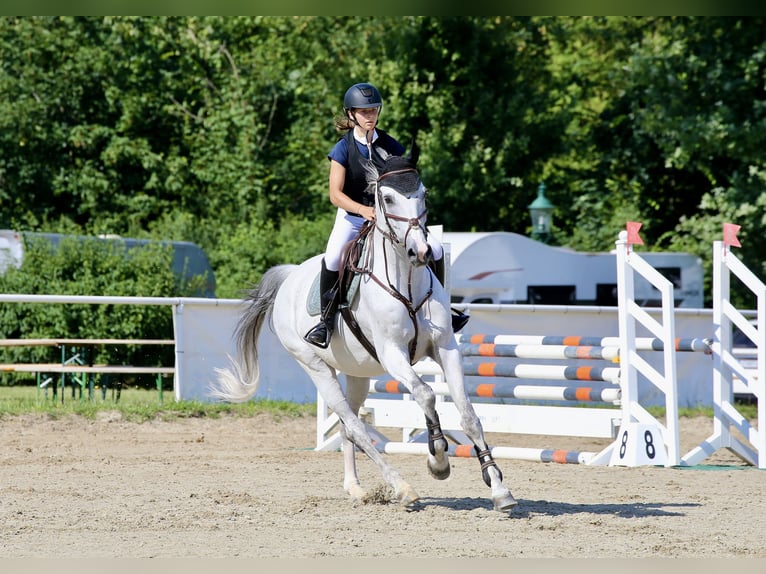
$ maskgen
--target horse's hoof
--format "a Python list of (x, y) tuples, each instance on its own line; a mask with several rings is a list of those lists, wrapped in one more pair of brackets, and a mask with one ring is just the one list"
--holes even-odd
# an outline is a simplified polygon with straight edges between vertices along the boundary
[(445, 460), (445, 464), (443, 468), (439, 468), (434, 465), (430, 459), (429, 459), (427, 464), (428, 470), (431, 476), (435, 479), (439, 480), (443, 480), (447, 479), (450, 475), (451, 471), (451, 465), (449, 464), (449, 460)]
[(412, 505), (419, 500), (419, 495), (412, 488), (408, 486), (407, 488), (401, 490), (397, 495), (398, 500), (401, 505), (407, 507)]
[(506, 495), (501, 495), (497, 497), (493, 498), (494, 510), (502, 512), (507, 512), (513, 509), (518, 503), (513, 496), (509, 493)]
[(368, 494), (366, 490), (357, 484), (346, 489), (347, 494), (349, 495), (353, 502), (358, 503), (364, 502)]

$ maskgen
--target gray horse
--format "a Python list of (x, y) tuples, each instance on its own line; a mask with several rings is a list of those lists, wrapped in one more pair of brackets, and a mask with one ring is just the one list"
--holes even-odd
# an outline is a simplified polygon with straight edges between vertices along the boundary
[[(368, 395), (370, 377), (387, 374), (405, 385), (424, 412), (429, 436), (428, 470), (439, 480), (449, 477), (448, 443), (441, 431), (433, 390), (418, 376), (412, 365), (428, 356), (442, 368), (453, 401), (461, 414), (461, 427), (473, 443), (485, 483), (490, 487), (494, 509), (507, 512), (518, 504), (507, 487), (485, 441), (483, 429), (465, 390), (461, 356), (451, 327), (450, 297), (428, 267), (432, 254), (426, 240), (426, 191), (416, 169), (417, 154), (415, 146), (406, 157), (391, 156), (381, 170), (369, 163), (368, 180), (376, 199), (375, 225), (368, 236), (366, 255), (356, 268), (362, 273), (355, 295), (348, 303), (348, 311), (360, 329), (355, 334), (340, 315), (329, 347), (324, 350), (308, 343), (303, 336), (317, 320), (306, 310), (310, 289), (320, 269), (321, 254), (298, 265), (280, 265), (267, 270), (258, 286), (249, 294), (247, 307), (237, 327), (236, 337), (240, 363), (218, 371), (218, 379), (211, 389), (211, 396), (231, 402), (245, 402), (256, 394), (259, 375), (257, 341), (261, 328), (271, 314), (272, 328), (284, 347), (310, 376), (323, 400), (340, 418), (345, 469), (344, 489), (354, 500), (362, 500), (366, 493), (358, 479), (354, 445), (376, 463), (400, 504), (411, 505), (420, 497), (377, 449), (357, 413)], [(346, 375), (345, 394), (337, 376), (340, 371)]]

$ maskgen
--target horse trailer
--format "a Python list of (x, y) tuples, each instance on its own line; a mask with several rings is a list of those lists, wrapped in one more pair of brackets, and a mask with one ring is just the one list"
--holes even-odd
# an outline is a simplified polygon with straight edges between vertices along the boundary
[[(453, 303), (617, 306), (617, 280), (616, 255), (614, 251), (601, 253), (579, 252), (563, 247), (553, 247), (518, 234), (507, 232), (446, 232), (441, 234), (441, 239), (450, 258), (449, 273), (449, 289)], [(693, 254), (668, 252), (649, 252), (641, 250), (641, 257), (671, 281), (674, 287), (674, 303), (676, 307), (691, 308), (703, 308), (703, 274), (702, 260)], [(635, 300), (640, 306), (652, 307), (661, 306), (660, 292), (643, 278), (637, 277), (635, 283)]]

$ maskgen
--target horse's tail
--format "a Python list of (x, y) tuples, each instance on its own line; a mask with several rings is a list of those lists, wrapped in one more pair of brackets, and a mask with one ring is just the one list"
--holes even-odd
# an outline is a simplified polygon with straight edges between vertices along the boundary
[(253, 398), (257, 392), (260, 375), (257, 344), (258, 336), (265, 321), (269, 318), (277, 292), (289, 273), (294, 269), (296, 265), (278, 265), (267, 270), (257, 287), (247, 294), (248, 305), (238, 323), (235, 335), (240, 362), (239, 366), (232, 360), (232, 369), (215, 369), (218, 376), (216, 385), (210, 389), (210, 397), (229, 402), (245, 402)]

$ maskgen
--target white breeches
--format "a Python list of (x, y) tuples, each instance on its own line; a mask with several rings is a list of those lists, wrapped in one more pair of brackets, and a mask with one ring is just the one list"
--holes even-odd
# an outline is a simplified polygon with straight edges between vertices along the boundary
[[(331, 271), (338, 271), (340, 266), (340, 260), (342, 252), (344, 246), (356, 236), (364, 223), (365, 218), (349, 215), (344, 209), (338, 209), (337, 211), (334, 225), (328, 240), (324, 257), (326, 268)], [(439, 260), (444, 256), (443, 247), (439, 240), (430, 233), (426, 239), (432, 250), (434, 260)]]

